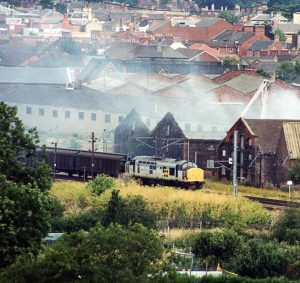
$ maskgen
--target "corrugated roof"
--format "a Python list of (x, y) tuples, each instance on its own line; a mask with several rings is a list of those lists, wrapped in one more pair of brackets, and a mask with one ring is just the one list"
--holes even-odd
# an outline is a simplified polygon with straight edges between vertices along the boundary
[(240, 76), (236, 77), (229, 81), (225, 82), (225, 85), (227, 85), (245, 94), (252, 92), (257, 90), (261, 84), (263, 82), (264, 78), (252, 76), (249, 76), (245, 74), (241, 74)]
[(288, 151), (291, 159), (295, 159), (300, 158), (300, 122), (285, 122), (287, 123), (283, 123), (283, 129), (286, 142)]

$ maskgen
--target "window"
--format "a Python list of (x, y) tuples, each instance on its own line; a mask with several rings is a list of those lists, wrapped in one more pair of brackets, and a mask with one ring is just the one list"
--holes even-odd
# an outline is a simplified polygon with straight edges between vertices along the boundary
[(170, 134), (170, 125), (166, 125), (165, 129), (166, 131), (166, 136), (169, 136)]
[(91, 113), (91, 119), (92, 121), (96, 121), (96, 113)]
[(58, 116), (58, 110), (53, 110), (52, 112), (52, 116), (57, 118)]
[(226, 157), (226, 150), (222, 150), (222, 156), (225, 157)]
[(169, 174), (170, 176), (174, 176), (175, 174), (175, 168), (169, 168)]
[(84, 120), (84, 112), (79, 112), (78, 114), (78, 118), (81, 120)]
[(111, 118), (110, 114), (105, 114), (105, 123), (110, 123), (111, 122)]
[(26, 107), (26, 113), (27, 115), (31, 115), (32, 113), (32, 107)]
[(39, 108), (39, 116), (44, 116), (45, 112), (44, 108)]
[(191, 125), (189, 123), (185, 123), (185, 130), (186, 132), (190, 132), (191, 130)]
[(249, 160), (252, 160), (252, 154), (249, 154), (249, 158), (248, 156)]
[(249, 139), (249, 146), (252, 146), (252, 139)]
[(70, 111), (65, 111), (65, 119), (70, 119)]

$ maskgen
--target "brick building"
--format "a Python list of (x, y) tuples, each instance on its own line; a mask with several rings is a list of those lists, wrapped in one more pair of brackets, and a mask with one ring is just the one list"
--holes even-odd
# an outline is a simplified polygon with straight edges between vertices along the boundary
[[(229, 170), (226, 160), (233, 155), (233, 137), (234, 131), (238, 131), (238, 156), (237, 160), (238, 170), (238, 178), (239, 182), (250, 182), (261, 187), (266, 187), (278, 185), (287, 178), (285, 176), (286, 168), (282, 167), (291, 157), (299, 156), (299, 140), (296, 145), (291, 143), (286, 137), (290, 137), (293, 140), (297, 140), (296, 138), (299, 134), (299, 121), (292, 120), (250, 119), (240, 118), (231, 128), (219, 146), (219, 159), (225, 162), (218, 172), (221, 179), (231, 179), (231, 169)], [(294, 154), (290, 156), (288, 152), (292, 145)]]

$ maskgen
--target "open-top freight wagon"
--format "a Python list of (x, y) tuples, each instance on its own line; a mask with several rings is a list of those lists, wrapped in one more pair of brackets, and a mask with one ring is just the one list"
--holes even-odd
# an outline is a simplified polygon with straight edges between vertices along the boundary
[(111, 176), (116, 177), (125, 170), (125, 165), (127, 157), (125, 154), (106, 153), (100, 152), (94, 152), (79, 150), (66, 149), (47, 147), (46, 150), (47, 158), (47, 162), (49, 166), (51, 166), (56, 173), (65, 173), (71, 176), (76, 174), (81, 177), (86, 176), (95, 176), (99, 174), (106, 174)]

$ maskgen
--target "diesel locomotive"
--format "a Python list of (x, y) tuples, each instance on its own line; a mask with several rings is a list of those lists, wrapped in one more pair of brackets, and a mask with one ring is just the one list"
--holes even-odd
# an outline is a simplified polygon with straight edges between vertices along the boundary
[(136, 156), (131, 160), (126, 162), (125, 167), (125, 173), (129, 176), (140, 180), (144, 184), (157, 184), (175, 186), (191, 189), (199, 189), (203, 187), (204, 181), (204, 171), (195, 164), (189, 161), (185, 160), (180, 160), (167, 158), (144, 156)]

